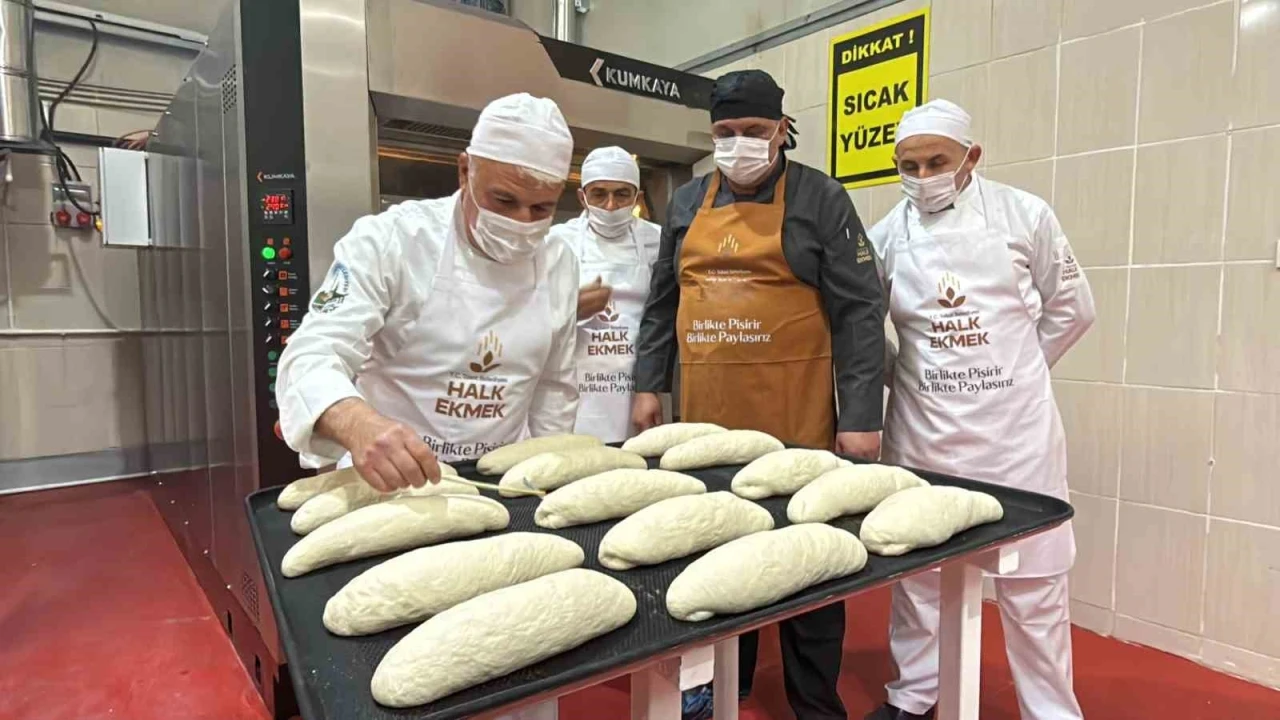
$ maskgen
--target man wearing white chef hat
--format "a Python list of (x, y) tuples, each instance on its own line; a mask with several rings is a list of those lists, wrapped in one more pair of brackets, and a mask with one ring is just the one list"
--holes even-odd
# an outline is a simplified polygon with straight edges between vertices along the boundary
[(374, 488), (389, 490), (439, 481), (438, 461), (466, 460), (522, 438), (571, 432), (579, 399), (574, 369), (578, 262), (565, 243), (546, 240), (570, 167), (574, 140), (556, 103), (522, 93), (497, 99), (483, 110), (457, 166), (460, 190), (448, 198), (408, 201), (377, 215), (361, 218), (335, 246), (335, 260), (300, 329), (292, 337), (281, 358), (276, 390), (283, 436), (307, 467), (319, 467), (343, 458)]
[(661, 227), (634, 216), (642, 197), (639, 166), (633, 156), (621, 147), (604, 147), (593, 150), (582, 163), (579, 200), (584, 209), (583, 215), (551, 229), (551, 238), (563, 240), (580, 262), (581, 284), (578, 303), (577, 376), (581, 397), (576, 424), (577, 432), (595, 435), (606, 442), (620, 442), (634, 435), (631, 419), (633, 385), (631, 377), (635, 358), (635, 337), (649, 289), (652, 266), (659, 251)]
[[(1038, 196), (982, 178), (976, 171), (983, 149), (970, 138), (970, 116), (953, 102), (935, 100), (905, 114), (897, 130), (895, 156), (906, 198), (870, 231), (899, 341), (884, 432), (883, 461), (1011, 486), (1068, 500), (1065, 437), (1050, 383), (1050, 368), (1082, 337), (1095, 319), (1090, 287), (1050, 206)], [(994, 579), (1004, 626), (1007, 652), (1024, 720), (1069, 720), (1083, 717), (1073, 691), (1067, 576), (1076, 552), (1070, 524), (1016, 544), (1021, 564), (1017, 572)], [(890, 638), (900, 677), (888, 685), (888, 704), (867, 717), (871, 720), (904, 720), (930, 717), (938, 694), (939, 573), (935, 571), (902, 581), (894, 587)]]

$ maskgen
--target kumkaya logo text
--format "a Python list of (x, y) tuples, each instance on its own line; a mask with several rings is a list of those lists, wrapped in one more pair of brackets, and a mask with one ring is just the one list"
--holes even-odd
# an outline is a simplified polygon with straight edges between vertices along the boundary
[(466, 420), (475, 419), (504, 419), (507, 406), (503, 397), (509, 383), (508, 378), (492, 374), (501, 367), (503, 346), (498, 336), (490, 330), (478, 343), (474, 357), (467, 366), (469, 373), (452, 372), (446, 386), (446, 396), (437, 398), (433, 407), (435, 413), (447, 417)]

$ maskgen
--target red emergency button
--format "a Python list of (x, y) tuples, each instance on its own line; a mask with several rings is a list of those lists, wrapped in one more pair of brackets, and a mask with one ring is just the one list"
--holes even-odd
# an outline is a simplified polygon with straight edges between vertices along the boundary
[(59, 209), (54, 215), (55, 224), (61, 227), (67, 227), (71, 221), (71, 214), (64, 209)]
[(84, 212), (79, 212), (76, 217), (76, 225), (80, 227), (86, 227), (91, 223), (91, 218), (89, 214)]

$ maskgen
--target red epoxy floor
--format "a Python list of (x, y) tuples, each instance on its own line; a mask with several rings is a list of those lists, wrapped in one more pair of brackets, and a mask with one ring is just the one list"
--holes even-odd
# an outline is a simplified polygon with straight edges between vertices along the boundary
[(143, 492), (106, 486), (0, 497), (0, 718), (11, 720), (264, 720), (268, 713), (178, 548), (148, 496)]
[[(264, 720), (268, 714), (195, 580), (146, 493), (122, 487), (101, 487), (0, 497), (0, 720)], [(1076, 631), (1076, 688), (1089, 720), (1260, 720), (1280, 717), (1280, 693), (1216, 673), (1174, 656)], [(883, 590), (850, 602), (842, 692), (852, 718), (858, 720), (883, 698), (882, 684), (893, 675), (886, 642), (888, 595)], [(1004, 655), (997, 613), (989, 606), (984, 627), (983, 720), (1017, 720), (1017, 704)], [(754, 697), (744, 707), (743, 720), (781, 720), (792, 717), (784, 698), (775, 632), (765, 630)], [(623, 680), (568, 696), (560, 702), (562, 720), (623, 720), (629, 716), (628, 683)]]

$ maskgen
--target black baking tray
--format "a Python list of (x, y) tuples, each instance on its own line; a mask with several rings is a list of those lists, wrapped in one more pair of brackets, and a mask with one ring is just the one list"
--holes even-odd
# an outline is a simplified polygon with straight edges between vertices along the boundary
[[(952, 485), (986, 492), (999, 499), (1004, 508), (1004, 519), (960, 533), (943, 545), (894, 558), (871, 556), (865, 568), (853, 576), (815, 586), (773, 605), (749, 613), (716, 617), (700, 623), (679, 622), (666, 614), (664, 598), (667, 586), (698, 554), (655, 566), (616, 573), (603, 567), (596, 559), (599, 542), (617, 520), (550, 532), (533, 524), (538, 498), (498, 499), (510, 509), (510, 531), (549, 532), (576, 541), (585, 551), (587, 567), (619, 579), (635, 593), (638, 607), (635, 618), (623, 627), (568, 652), (490, 682), (464, 690), (430, 704), (408, 709), (390, 709), (375, 704), (369, 688), (373, 672), (386, 651), (415, 626), (406, 626), (361, 638), (334, 637), (322, 626), (323, 609), (328, 599), (355, 576), (390, 556), (383, 556), (332, 566), (291, 580), (280, 575), (281, 558), (298, 538), (289, 527), (290, 514), (274, 506), (280, 487), (258, 491), (246, 499), (252, 529), (302, 715), (308, 720), (452, 720), (490, 711), (560, 688), (609, 675), (667, 651), (755, 627), (774, 617), (789, 616), (799, 609), (817, 607), (961, 555), (1049, 529), (1070, 519), (1074, 511), (1068, 503), (1048, 496), (917, 470), (931, 484)], [(688, 472), (705, 482), (709, 491), (728, 490), (732, 477), (742, 466), (728, 466)], [(773, 514), (777, 528), (790, 524), (785, 516), (789, 496), (758, 501)], [(857, 534), (864, 515), (837, 519), (830, 524)], [(492, 480), (476, 473), (472, 462), (454, 465), (463, 477)]]

